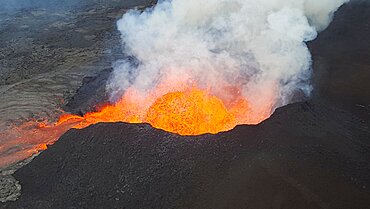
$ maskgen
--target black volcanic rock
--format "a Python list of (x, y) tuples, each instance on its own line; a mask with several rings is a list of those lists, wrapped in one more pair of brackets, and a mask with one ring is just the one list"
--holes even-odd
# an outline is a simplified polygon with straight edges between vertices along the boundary
[(313, 77), (314, 95), (313, 99), (327, 102), (348, 110), (370, 123), (370, 27), (370, 1), (365, 0), (352, 0), (351, 2), (342, 6), (335, 14), (334, 20), (326, 30), (320, 33), (317, 39), (309, 43), (309, 48), (312, 54), (313, 60)]
[(4, 208), (139, 208), (197, 208), (201, 209), (236, 208), (266, 209), (271, 208), (341, 208), (362, 209), (370, 205), (370, 131), (368, 126), (359, 119), (344, 111), (312, 103), (297, 103), (277, 110), (271, 118), (258, 126), (239, 126), (231, 131), (214, 135), (205, 135), (193, 137), (180, 136), (155, 129), (145, 124), (140, 125), (120, 123), (112, 124), (97, 124), (83, 130), (70, 130), (56, 143), (26, 166), (16, 172), (15, 177), (22, 184), (22, 195), (18, 201), (4, 204)]
[(63, 106), (64, 110), (75, 114), (84, 115), (85, 113), (94, 111), (101, 107), (98, 105), (103, 105), (107, 103), (108, 99), (108, 95), (105, 88), (109, 78), (110, 74), (113, 69), (109, 68), (101, 71), (96, 76), (84, 77), (82, 86), (78, 89), (74, 96), (69, 100), (67, 104)]

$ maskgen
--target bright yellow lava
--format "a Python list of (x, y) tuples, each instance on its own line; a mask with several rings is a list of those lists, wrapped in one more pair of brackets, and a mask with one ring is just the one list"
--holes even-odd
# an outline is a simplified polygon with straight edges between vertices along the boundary
[(219, 98), (210, 95), (203, 91), (195, 89), (183, 92), (177, 92), (169, 93), (156, 100), (154, 104), (150, 108), (147, 114), (146, 122), (150, 123), (153, 126), (164, 130), (182, 135), (197, 135), (207, 133), (215, 133), (232, 129), (236, 124), (236, 120), (233, 114), (229, 113), (223, 103)]
[(68, 114), (62, 115), (56, 125), (57, 126), (73, 121), (78, 124), (73, 128), (84, 128), (92, 124), (103, 122), (118, 122), (141, 123), (148, 123), (155, 127), (166, 131), (183, 135), (198, 135), (208, 133), (215, 133), (230, 130), (243, 121), (249, 110), (247, 101), (242, 98), (238, 98), (226, 107), (223, 101), (217, 97), (204, 90), (198, 89), (193, 87), (184, 91), (170, 92), (154, 100), (153, 104), (146, 109), (139, 108), (139, 105), (131, 101), (132, 94), (126, 94), (115, 104), (105, 106), (99, 111), (88, 113), (83, 116)]

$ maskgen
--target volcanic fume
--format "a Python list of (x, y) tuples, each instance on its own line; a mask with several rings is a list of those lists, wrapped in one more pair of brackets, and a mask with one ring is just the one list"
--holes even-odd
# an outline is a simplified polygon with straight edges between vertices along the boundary
[(143, 11), (131, 10), (118, 21), (118, 28), (121, 33), (124, 52), (135, 60), (121, 60), (115, 63), (113, 74), (106, 88), (111, 94), (111, 104), (94, 113), (89, 113), (83, 117), (65, 114), (57, 124), (73, 119), (80, 123), (74, 127), (81, 128), (97, 122), (114, 122), (121, 121), (135, 123), (149, 123), (157, 128), (184, 135), (194, 135), (219, 132), (229, 130), (239, 124), (257, 124), (270, 116), (275, 108), (288, 104), (294, 95), (299, 94), (309, 96), (311, 89), (309, 81), (310, 77), (311, 56), (305, 42), (315, 39), (318, 33), (329, 25), (335, 10), (347, 1), (343, 0), (264, 0), (260, 1), (244, 0), (212, 0), (208, 1), (186, 0), (175, 0), (171, 1), (159, 1), (155, 7)]
[[(155, 7), (142, 12), (133, 10), (125, 14), (118, 24), (125, 53), (136, 58), (136, 62), (121, 60), (115, 64), (113, 75), (107, 88), (111, 95), (112, 103), (121, 106), (125, 113), (129, 112), (130, 118), (123, 121), (147, 122), (158, 128), (185, 135), (193, 135), (205, 133), (215, 133), (231, 129), (238, 124), (256, 124), (269, 117), (275, 108), (289, 103), (294, 95), (299, 94), (309, 96), (311, 89), (309, 81), (310, 77), (311, 56), (305, 42), (315, 39), (318, 32), (326, 28), (332, 19), (333, 14), (346, 0), (264, 0), (260, 1), (246, 0), (213, 0), (207, 1), (187, 0), (174, 0), (172, 1), (160, 1)], [(126, 110), (127, 105), (134, 108)]]
[[(142, 11), (130, 10), (117, 23), (121, 36), (124, 53), (131, 58), (117, 61), (107, 87), (110, 97), (109, 103), (98, 110), (82, 116), (67, 114), (62, 115), (57, 123), (52, 125), (35, 123), (27, 124), (5, 133), (6, 138), (17, 138), (10, 144), (0, 149), (9, 150), (14, 144), (18, 144), (35, 136), (33, 151), (24, 155), (32, 154), (35, 150), (46, 149), (45, 144), (53, 143), (60, 135), (70, 128), (82, 128), (100, 122), (115, 122), (148, 123), (157, 128), (183, 135), (197, 135), (207, 133), (216, 133), (229, 130), (240, 124), (257, 124), (269, 117), (276, 108), (288, 104), (296, 94), (309, 96), (311, 91), (310, 79), (311, 55), (305, 43), (316, 38), (317, 34), (328, 26), (334, 13), (346, 0), (209, 0), (205, 1), (191, 0), (162, 0), (154, 7)], [(2, 165), (15, 160), (12, 156)]]

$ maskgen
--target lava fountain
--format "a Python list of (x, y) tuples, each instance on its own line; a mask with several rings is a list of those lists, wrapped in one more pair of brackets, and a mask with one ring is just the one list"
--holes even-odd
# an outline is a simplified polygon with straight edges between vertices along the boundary
[(45, 121), (39, 122), (33, 120), (14, 127), (0, 134), (2, 141), (8, 142), (0, 146), (0, 153), (3, 153), (0, 162), (0, 168), (26, 158), (38, 153), (43, 150), (47, 149), (47, 146), (52, 144), (62, 135), (71, 128), (81, 129), (97, 123), (106, 122), (147, 123), (154, 127), (160, 129), (177, 134), (190, 136), (209, 133), (214, 134), (233, 129), (236, 125), (243, 124), (256, 124), (270, 116), (272, 109), (261, 114), (251, 114), (252, 112), (248, 102), (242, 94), (240, 88), (235, 86), (225, 85), (221, 88), (205, 88), (200, 87), (190, 80), (186, 79), (165, 79), (165, 81), (160, 83), (157, 87), (147, 92), (143, 92), (133, 87), (127, 89), (121, 98), (115, 102), (103, 105), (98, 110), (81, 115), (72, 114), (68, 113), (62, 114), (56, 122)]
[[(216, 133), (233, 129), (237, 124), (245, 124), (249, 121), (260, 121), (267, 118), (269, 114), (262, 115), (258, 118), (250, 119), (248, 101), (238, 94), (239, 92), (234, 93), (232, 101), (226, 101), (212, 94), (210, 90), (203, 90), (193, 86), (188, 87), (181, 91), (170, 91), (160, 96), (155, 91), (147, 97), (143, 99), (135, 89), (130, 89), (114, 104), (107, 104), (97, 111), (88, 113), (83, 116), (71, 114), (65, 114), (61, 116), (57, 123), (53, 125), (54, 127), (63, 126), (67, 123), (74, 124), (72, 128), (84, 128), (90, 125), (102, 122), (148, 123), (156, 128), (182, 135), (198, 135), (208, 133), (216, 134)], [(42, 123), (40, 128), (51, 127)]]

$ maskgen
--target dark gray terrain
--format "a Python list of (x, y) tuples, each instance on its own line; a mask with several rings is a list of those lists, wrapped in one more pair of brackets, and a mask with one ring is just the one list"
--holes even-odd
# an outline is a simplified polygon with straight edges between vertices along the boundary
[[(309, 45), (314, 62), (313, 84), (315, 88), (313, 96), (308, 102), (296, 103), (280, 108), (266, 121), (256, 126), (238, 126), (234, 130), (224, 133), (191, 137), (180, 136), (155, 129), (145, 124), (97, 124), (82, 130), (70, 130), (56, 142), (27, 165), (15, 172), (14, 176), (22, 187), (22, 194), (17, 201), (4, 203), (0, 207), (5, 208), (78, 208), (177, 209), (278, 209), (319, 209), (363, 209), (370, 208), (370, 59), (370, 4), (363, 1), (344, 5), (337, 13), (331, 26)], [(83, 85), (65, 107), (73, 111), (82, 111), (94, 103), (93, 95), (104, 90), (98, 87), (104, 84), (109, 68), (93, 77), (86, 78)]]
[(346, 109), (363, 119), (369, 122), (370, 118), (370, 22), (370, 1), (351, 1), (351, 3), (344, 5), (335, 15), (334, 21), (330, 24), (329, 28), (319, 34), (318, 38), (309, 44), (309, 47), (313, 57), (313, 79), (314, 91), (313, 100), (321, 102), (327, 102), (332, 105)]
[(106, 69), (110, 69), (113, 63), (124, 56), (121, 49), (120, 35), (116, 27), (116, 21), (124, 14), (127, 9), (134, 8), (142, 9), (154, 4), (154, 0), (44, 0), (0, 0), (0, 132), (15, 122), (27, 120), (31, 118), (52, 118), (56, 116), (61, 105), (68, 102), (87, 77), (93, 77)]

